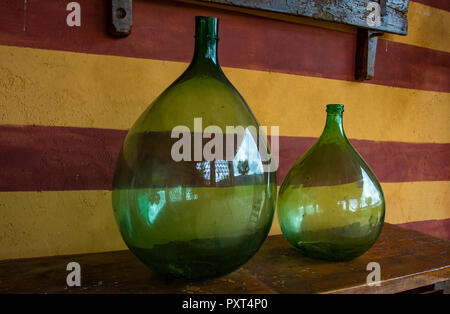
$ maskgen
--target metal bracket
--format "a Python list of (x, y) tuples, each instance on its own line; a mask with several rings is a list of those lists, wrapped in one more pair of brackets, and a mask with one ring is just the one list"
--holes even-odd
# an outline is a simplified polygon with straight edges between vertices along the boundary
[[(382, 32), (366, 29), (358, 28), (357, 33), (357, 38), (355, 72), (355, 79), (358, 81), (370, 80), (373, 79), (374, 75), (376, 52), (378, 39), (378, 37), (384, 34)], [(380, 8), (380, 13), (381, 17), (386, 15), (386, 0), (379, 0)]]
[(356, 59), (355, 70), (355, 79), (359, 81), (370, 80), (374, 78), (375, 61), (377, 45), (378, 37), (382, 35), (382, 33), (365, 29), (358, 28), (357, 33)]
[(120, 37), (124, 37), (128, 36), (131, 32), (132, 26), (132, 0), (108, 0), (108, 24), (109, 22), (108, 29), (109, 34), (115, 36)]

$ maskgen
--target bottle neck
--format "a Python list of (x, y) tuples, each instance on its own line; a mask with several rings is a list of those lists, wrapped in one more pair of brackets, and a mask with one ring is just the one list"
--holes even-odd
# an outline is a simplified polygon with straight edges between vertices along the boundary
[(207, 36), (196, 35), (195, 40), (195, 45), (194, 54), (192, 62), (194, 64), (209, 64), (218, 65), (217, 52), (217, 42), (218, 42), (217, 38), (211, 38)]
[(217, 54), (218, 32), (218, 19), (214, 17), (197, 16), (195, 22), (195, 46), (193, 59), (191, 63), (194, 65), (210, 65), (217, 66), (218, 64)]
[(342, 122), (343, 118), (342, 114), (327, 113), (327, 117), (324, 132), (332, 134), (340, 135), (344, 135), (343, 125)]
[(328, 139), (337, 140), (341, 139), (345, 140), (346, 136), (343, 127), (343, 108), (337, 108), (333, 106), (329, 105), (327, 108), (327, 115), (326, 124), (321, 137)]

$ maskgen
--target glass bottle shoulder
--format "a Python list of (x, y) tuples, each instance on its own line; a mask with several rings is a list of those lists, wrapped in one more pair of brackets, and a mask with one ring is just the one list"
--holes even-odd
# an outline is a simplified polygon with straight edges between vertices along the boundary
[(136, 122), (130, 132), (169, 131), (175, 127), (180, 125), (184, 125), (193, 130), (194, 124), (194, 118), (201, 118), (203, 127), (213, 125), (222, 128), (225, 132), (226, 126), (236, 126), (240, 125), (245, 127), (251, 125), (257, 127), (258, 124), (247, 104), (239, 93), (228, 80), (219, 68), (208, 72), (199, 72), (194, 69), (188, 68), (181, 76), (158, 97), (143, 113)]

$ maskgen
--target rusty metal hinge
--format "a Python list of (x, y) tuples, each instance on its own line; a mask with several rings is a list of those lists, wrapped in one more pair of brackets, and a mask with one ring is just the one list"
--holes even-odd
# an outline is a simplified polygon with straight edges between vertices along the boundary
[(108, 29), (109, 34), (115, 36), (120, 37), (124, 37), (128, 36), (131, 32), (132, 26), (132, 0), (108, 0), (108, 24), (109, 22)]

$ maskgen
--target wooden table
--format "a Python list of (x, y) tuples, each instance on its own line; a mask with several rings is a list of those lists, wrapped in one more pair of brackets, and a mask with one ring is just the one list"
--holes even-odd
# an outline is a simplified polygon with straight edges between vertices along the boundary
[[(258, 253), (240, 269), (226, 276), (212, 280), (191, 283), (162, 277), (151, 271), (128, 251), (124, 251), (4, 261), (0, 262), (0, 293), (218, 293), (229, 294), (252, 293), (258, 294), (285, 293), (397, 293), (437, 284), (444, 288), (450, 277), (450, 242), (418, 232), (401, 228), (386, 223), (377, 242), (365, 255), (348, 262), (328, 262), (315, 260), (301, 256), (282, 236), (272, 236), (267, 239)], [(66, 287), (67, 264), (74, 261), (81, 265), (81, 287)], [(366, 269), (368, 262), (378, 262), (381, 267), (381, 286), (370, 286), (365, 282), (369, 273)]]

